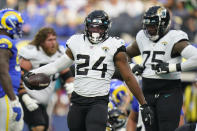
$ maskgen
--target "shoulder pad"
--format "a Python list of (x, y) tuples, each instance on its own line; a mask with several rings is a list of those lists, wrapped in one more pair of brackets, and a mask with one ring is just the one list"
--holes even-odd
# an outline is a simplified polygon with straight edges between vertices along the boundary
[(77, 40), (78, 41), (80, 41), (80, 40), (83, 36), (83, 34), (77, 34), (72, 36), (67, 40), (66, 45), (67, 47), (72, 48), (70, 46), (74, 43), (71, 43)]
[(184, 40), (188, 40), (188, 35), (184, 32), (180, 30), (172, 30), (168, 33), (170, 33), (169, 36), (170, 36), (173, 41), (174, 39), (174, 43), (176, 43), (181, 40), (186, 39)]
[(7, 38), (0, 38), (0, 48), (4, 48), (11, 49), (13, 45), (12, 41)]
[(116, 43), (116, 45), (120, 46), (125, 45), (125, 41), (122, 39), (118, 37), (112, 37), (112, 43)]
[(36, 47), (33, 45), (27, 45), (23, 47), (19, 50), (19, 56), (29, 60), (30, 59), (34, 58), (35, 56), (36, 58), (37, 51)]
[(59, 49), (61, 53), (65, 53), (65, 47), (63, 45), (59, 45)]
[(137, 33), (136, 38), (137, 42), (139, 40), (143, 37), (145, 36), (144, 32), (145, 31), (141, 30)]

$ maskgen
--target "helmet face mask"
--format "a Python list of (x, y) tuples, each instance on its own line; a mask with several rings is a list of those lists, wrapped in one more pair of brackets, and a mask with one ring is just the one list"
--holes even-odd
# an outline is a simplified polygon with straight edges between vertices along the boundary
[(110, 25), (110, 21), (108, 16), (104, 11), (100, 10), (97, 10), (92, 12), (86, 17), (85, 22), (85, 34), (89, 40), (92, 44), (96, 44), (101, 42), (105, 40), (107, 37), (108, 39), (108, 32)]
[(170, 15), (168, 10), (163, 7), (159, 6), (154, 6), (150, 8), (149, 8), (147, 12), (145, 13), (143, 21), (143, 28), (146, 35), (151, 41), (156, 41), (160, 38), (169, 30), (170, 24)]
[(13, 38), (18, 39), (16, 38), (21, 38), (23, 33), (22, 28), (22, 23), (18, 23), (20, 24), (16, 25), (16, 27), (11, 34), (13, 34)]
[(126, 121), (126, 115), (120, 110), (116, 108), (113, 109), (108, 112), (108, 122), (112, 127), (114, 129), (119, 129), (123, 127), (125, 125)]
[(2, 29), (6, 31), (11, 37), (16, 38), (21, 38), (22, 36), (22, 28), (23, 20), (20, 13), (18, 11), (11, 9), (7, 8), (9, 9), (6, 9), (0, 10), (0, 29)]

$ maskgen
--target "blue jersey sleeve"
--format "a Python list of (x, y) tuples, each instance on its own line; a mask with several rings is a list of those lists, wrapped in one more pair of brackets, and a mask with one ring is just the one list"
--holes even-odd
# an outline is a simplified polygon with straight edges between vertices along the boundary
[(133, 111), (138, 112), (139, 112), (139, 105), (137, 99), (133, 96), (132, 109)]

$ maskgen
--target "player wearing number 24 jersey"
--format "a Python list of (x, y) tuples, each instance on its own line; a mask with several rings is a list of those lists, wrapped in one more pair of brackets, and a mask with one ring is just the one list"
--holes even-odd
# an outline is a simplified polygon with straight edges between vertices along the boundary
[(51, 75), (64, 69), (70, 66), (74, 63), (75, 65), (75, 78), (74, 85), (75, 89), (71, 97), (71, 106), (68, 115), (68, 126), (71, 131), (105, 131), (106, 127), (107, 120), (108, 106), (109, 97), (110, 81), (113, 74), (115, 70), (115, 66), (117, 66), (125, 82), (128, 86), (131, 91), (136, 97), (144, 110), (144, 118), (146, 118), (147, 122), (151, 123), (153, 116), (152, 111), (147, 104), (137, 82), (130, 69), (127, 60), (127, 56), (125, 51), (124, 41), (120, 39), (109, 37), (108, 32), (110, 25), (110, 20), (108, 16), (103, 10), (97, 10), (92, 12), (86, 17), (85, 22), (85, 33), (73, 35), (67, 42), (67, 49), (65, 54), (60, 58), (54, 62), (34, 70), (31, 72), (38, 73), (44, 73), (48, 75)]
[[(142, 78), (142, 89), (144, 94), (147, 101), (151, 106), (154, 110), (155, 118), (158, 121), (154, 121), (153, 125), (151, 126), (145, 124), (146, 131), (174, 131), (178, 127), (183, 99), (181, 87), (181, 83), (180, 76), (181, 71), (185, 71), (197, 68), (197, 62), (196, 64), (197, 56), (197, 49), (188, 43), (188, 37), (186, 33), (180, 30), (170, 30), (170, 15), (169, 10), (165, 8), (160, 6), (152, 6), (145, 12), (143, 22), (143, 29), (139, 31), (136, 37), (136, 41), (130, 46), (127, 47), (127, 53), (131, 58), (138, 55), (142, 55), (143, 63), (140, 65), (135, 65), (131, 70), (136, 74), (141, 74)], [(182, 63), (181, 60), (183, 56), (187, 61)]]

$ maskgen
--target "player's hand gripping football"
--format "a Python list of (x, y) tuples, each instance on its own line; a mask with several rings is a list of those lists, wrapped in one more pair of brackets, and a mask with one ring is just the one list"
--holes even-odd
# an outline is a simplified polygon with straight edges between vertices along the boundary
[(144, 124), (149, 126), (153, 124), (154, 120), (154, 114), (151, 108), (149, 108), (151, 107), (146, 104), (142, 105), (140, 107), (142, 118)]
[(43, 73), (37, 73), (37, 74), (30, 72), (28, 72), (24, 74), (23, 79), (24, 82), (26, 86), (27, 87), (32, 90), (41, 90), (49, 86), (50, 82), (50, 77)]
[(22, 79), (24, 83), (28, 88), (32, 90), (33, 89), (31, 84), (30, 86), (30, 83), (28, 81), (29, 77), (33, 75), (35, 75), (35, 73), (31, 72), (27, 72), (23, 75)]
[(21, 119), (22, 115), (22, 107), (19, 101), (18, 102), (18, 98), (15, 100), (11, 101), (11, 105), (13, 112), (12, 120), (13, 119), (15, 121), (19, 121)]

